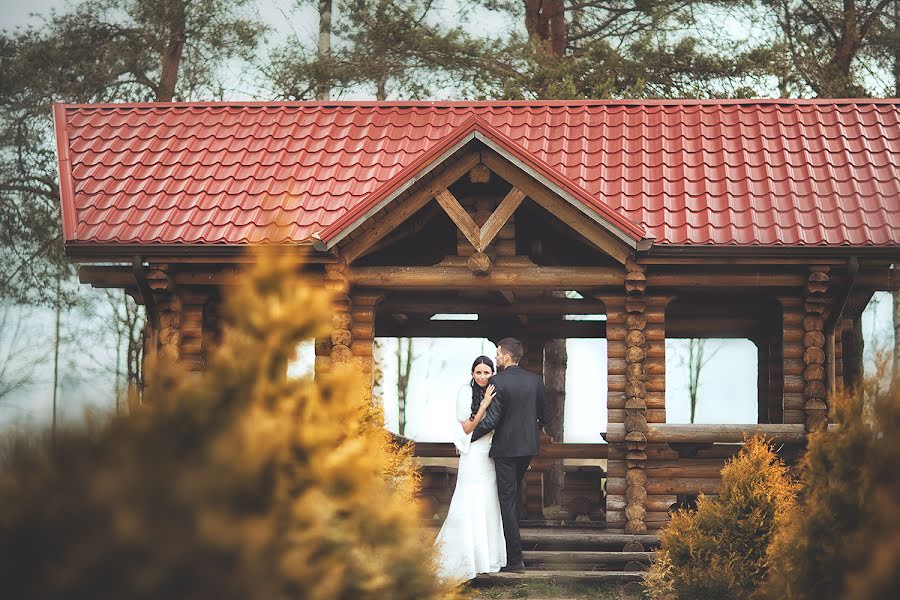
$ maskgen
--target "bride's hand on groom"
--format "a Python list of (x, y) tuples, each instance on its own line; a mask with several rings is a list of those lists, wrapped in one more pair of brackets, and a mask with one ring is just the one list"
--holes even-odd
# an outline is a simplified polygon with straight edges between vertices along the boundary
[(484, 396), (481, 403), (481, 408), (486, 409), (491, 403), (495, 396), (496, 391), (495, 386), (492, 384), (486, 388)]

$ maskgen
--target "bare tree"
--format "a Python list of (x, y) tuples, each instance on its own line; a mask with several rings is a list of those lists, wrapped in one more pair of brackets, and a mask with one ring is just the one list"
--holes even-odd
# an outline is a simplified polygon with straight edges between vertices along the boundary
[(709, 340), (702, 338), (690, 338), (688, 341), (688, 354), (686, 364), (688, 371), (688, 387), (690, 403), (690, 423), (695, 423), (696, 411), (699, 398), (699, 390), (701, 375), (704, 368), (718, 351), (721, 347), (717, 347), (711, 350), (708, 346)]
[(396, 350), (397, 368), (398, 415), (398, 432), (401, 436), (405, 435), (406, 419), (407, 398), (411, 368), (413, 360), (413, 350), (414, 344), (412, 338), (398, 338)]
[(896, 392), (896, 387), (900, 385), (900, 291), (892, 291), (893, 311), (893, 332), (894, 336), (893, 345), (892, 378), (892, 384)]
[(35, 368), (40, 362), (40, 357), (35, 356), (34, 345), (27, 339), (26, 322), (21, 308), (5, 304), (0, 307), (0, 404), (7, 402), (12, 395), (30, 385), (34, 379)]
[[(332, 0), (318, 0), (319, 23), (318, 46), (318, 60), (328, 68), (331, 59), (332, 7)], [(317, 99), (325, 101), (330, 100), (331, 90), (331, 83), (323, 78), (319, 82), (319, 86), (317, 92)]]

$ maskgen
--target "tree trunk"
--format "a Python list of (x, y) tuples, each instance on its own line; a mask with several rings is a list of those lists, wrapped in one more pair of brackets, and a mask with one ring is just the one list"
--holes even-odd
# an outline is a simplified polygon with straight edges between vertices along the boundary
[(900, 291), (892, 291), (893, 311), (893, 328), (894, 340), (893, 344), (892, 377), (892, 390), (895, 395), (900, 393)]
[[(566, 393), (565, 386), (567, 363), (567, 348), (565, 339), (549, 340), (544, 347), (544, 360), (543, 369), (546, 392), (546, 400), (549, 406), (550, 424), (546, 427), (546, 431), (553, 441), (559, 443), (563, 442), (565, 397)], [(561, 460), (556, 460), (551, 468), (544, 486), (545, 506), (557, 506), (561, 504), (564, 477), (563, 464)]]
[(57, 280), (55, 315), (54, 354), (52, 404), (51, 440), (55, 443), (57, 426), (57, 410), (59, 379), (59, 360), (61, 341), (61, 315), (62, 311), (61, 294), (61, 275)]
[(852, 320), (852, 328), (843, 330), (842, 339), (843, 372), (845, 389), (850, 390), (855, 390), (862, 384), (863, 374), (863, 358), (864, 342), (862, 332), (862, 320), (861, 315)]
[[(319, 0), (319, 23), (318, 46), (318, 53), (319, 61), (325, 65), (325, 72), (331, 73), (330, 63), (331, 53), (331, 36), (332, 0)], [(317, 100), (324, 101), (330, 100), (331, 82), (329, 81), (320, 80), (318, 85), (317, 94)]]
[(156, 102), (171, 102), (174, 97), (180, 64), (187, 35), (186, 28), (185, 0), (170, 0), (169, 5), (169, 39), (168, 44), (162, 56), (160, 80), (156, 95)]
[(564, 55), (567, 43), (564, 0), (524, 0), (525, 8), (525, 24), (530, 39), (544, 43), (549, 42), (550, 49), (553, 56), (560, 57)]
[(704, 361), (703, 356), (705, 341), (704, 339), (690, 338), (689, 343), (688, 374), (689, 380), (690, 418), (690, 424), (695, 422), (698, 394), (699, 380)]
[[(398, 409), (398, 432), (401, 436), (405, 435), (406, 427), (406, 406), (410, 372), (413, 355), (413, 338), (398, 338), (396, 354), (397, 362)], [(404, 352), (403, 343), (404, 339), (406, 340), (406, 346)]]

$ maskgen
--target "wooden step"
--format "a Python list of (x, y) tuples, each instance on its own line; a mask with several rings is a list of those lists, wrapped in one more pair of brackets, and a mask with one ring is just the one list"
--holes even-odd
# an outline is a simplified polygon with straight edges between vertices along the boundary
[(552, 566), (558, 569), (563, 566), (568, 567), (590, 568), (590, 570), (597, 570), (601, 567), (615, 564), (620, 565), (631, 562), (637, 562), (649, 565), (651, 553), (647, 552), (586, 551), (524, 551), (524, 562), (530, 568), (538, 569), (544, 566)]
[(520, 532), (523, 548), (531, 550), (547, 549), (551, 548), (560, 550), (567, 549), (620, 550), (627, 544), (631, 542), (638, 542), (646, 548), (659, 546), (659, 536), (652, 534), (629, 534), (607, 532), (600, 530), (569, 529), (554, 527), (552, 528), (522, 528)]
[(560, 571), (546, 570), (542, 571), (530, 570), (525, 573), (500, 572), (478, 575), (473, 582), (477, 585), (507, 584), (528, 581), (561, 581), (583, 583), (594, 583), (607, 582), (624, 583), (641, 581), (641, 573), (637, 572), (613, 571)]

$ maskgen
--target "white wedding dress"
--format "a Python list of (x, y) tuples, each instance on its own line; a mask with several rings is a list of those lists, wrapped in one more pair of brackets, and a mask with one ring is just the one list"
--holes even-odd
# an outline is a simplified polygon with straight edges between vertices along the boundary
[(438, 573), (443, 579), (456, 581), (473, 579), (478, 573), (496, 573), (507, 563), (506, 546), (500, 510), (494, 462), (489, 456), (493, 431), (472, 443), (470, 434), (464, 433), (460, 422), (468, 420), (471, 414), (471, 388), (465, 384), (458, 394), (456, 410), (457, 424), (454, 443), (460, 454), (457, 481), (447, 516), (435, 542), (438, 547)]

